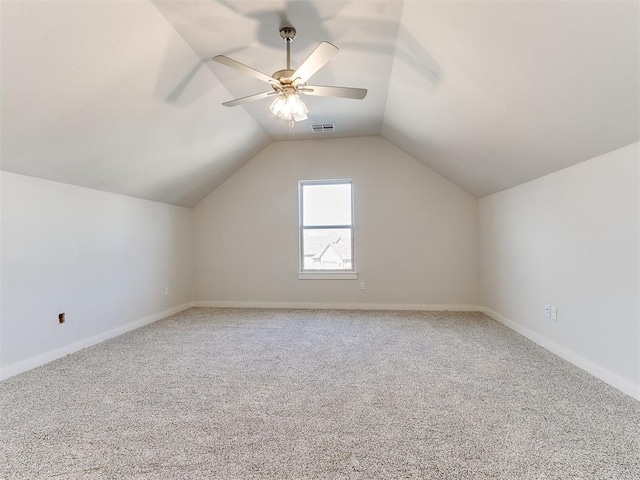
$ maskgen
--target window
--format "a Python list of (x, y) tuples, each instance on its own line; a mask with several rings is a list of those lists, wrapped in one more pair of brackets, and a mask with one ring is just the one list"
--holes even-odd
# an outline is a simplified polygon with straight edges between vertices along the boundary
[(299, 181), (300, 248), (300, 258), (299, 279), (315, 278), (357, 278), (355, 271), (353, 249), (354, 242), (353, 227), (353, 186), (350, 178), (340, 180)]

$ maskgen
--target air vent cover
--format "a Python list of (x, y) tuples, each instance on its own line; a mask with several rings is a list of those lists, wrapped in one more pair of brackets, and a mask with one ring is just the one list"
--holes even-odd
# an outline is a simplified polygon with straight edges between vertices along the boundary
[(335, 130), (335, 123), (320, 123), (316, 124), (311, 124), (312, 131), (315, 133), (323, 133), (334, 132)]

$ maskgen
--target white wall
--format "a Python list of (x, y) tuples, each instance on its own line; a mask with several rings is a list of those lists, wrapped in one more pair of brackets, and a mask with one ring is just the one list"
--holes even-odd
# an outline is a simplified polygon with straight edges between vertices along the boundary
[[(455, 306), (462, 308), (478, 305), (479, 296), (477, 200), (437, 174), (381, 137), (363, 137), (315, 141), (277, 142), (270, 145), (194, 208), (194, 302), (203, 305), (244, 305), (393, 306), (401, 308), (436, 306)], [(355, 257), (359, 280), (298, 280), (298, 180), (353, 178), (355, 193)], [(359, 282), (366, 281), (366, 290), (360, 291)]]
[[(640, 144), (636, 143), (558, 172), (480, 200), (481, 283), (483, 302), (490, 314), (563, 357), (626, 392), (640, 399), (640, 285), (639, 281), (640, 224), (639, 157)], [(557, 305), (560, 318), (555, 322), (545, 317), (544, 304)]]
[[(9, 376), (154, 320), (179, 309), (190, 302), (190, 250), (191, 210), (9, 173), (1, 171), (1, 275), (2, 281), (0, 334), (2, 377)], [(66, 312), (66, 324), (58, 325), (59, 312)], [(164, 295), (165, 286), (169, 287), (169, 296)]]

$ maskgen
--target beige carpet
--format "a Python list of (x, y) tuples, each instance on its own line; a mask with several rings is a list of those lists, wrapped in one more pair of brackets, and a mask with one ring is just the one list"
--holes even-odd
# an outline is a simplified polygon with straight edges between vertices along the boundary
[(0, 478), (9, 479), (443, 479), (640, 479), (640, 404), (479, 313), (462, 313), (192, 309), (0, 383)]

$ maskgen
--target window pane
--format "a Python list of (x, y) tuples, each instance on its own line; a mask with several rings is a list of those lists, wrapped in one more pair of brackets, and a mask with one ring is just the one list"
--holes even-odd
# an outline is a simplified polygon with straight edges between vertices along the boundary
[(343, 229), (303, 229), (303, 270), (352, 270), (351, 228)]
[(345, 184), (321, 185), (303, 185), (302, 189), (303, 201), (303, 226), (342, 225), (352, 225), (352, 220), (351, 215), (352, 211), (351, 204), (351, 183), (343, 183)]

